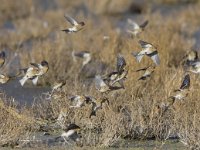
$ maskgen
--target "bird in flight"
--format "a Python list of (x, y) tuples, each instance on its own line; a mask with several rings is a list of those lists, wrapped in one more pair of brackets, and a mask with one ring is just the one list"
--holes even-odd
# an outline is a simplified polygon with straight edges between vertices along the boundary
[(68, 22), (72, 25), (72, 27), (65, 29), (61, 30), (67, 33), (71, 33), (80, 31), (81, 30), (82, 30), (85, 25), (86, 24), (82, 21), (83, 22), (78, 22), (74, 19), (71, 17), (67, 15), (64, 15), (64, 16)]
[(136, 53), (137, 52), (132, 52), (132, 54), (136, 59), (139, 63), (143, 57), (144, 56), (146, 55), (147, 56), (151, 58), (156, 65), (159, 65), (160, 64), (160, 60), (158, 55), (158, 51), (157, 51), (156, 47), (149, 43), (141, 40), (140, 39), (139, 43), (142, 49), (140, 52)]

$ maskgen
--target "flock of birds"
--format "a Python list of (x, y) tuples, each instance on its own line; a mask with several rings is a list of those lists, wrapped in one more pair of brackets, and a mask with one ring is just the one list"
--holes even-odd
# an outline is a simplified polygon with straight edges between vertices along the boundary
[[(128, 73), (128, 67), (125, 59), (122, 54), (118, 54), (117, 57), (116, 70), (109, 73), (105, 75), (96, 75), (94, 80), (96, 89), (102, 94), (102, 98), (95, 98), (91, 96), (81, 95), (75, 95), (69, 98), (73, 104), (69, 108), (79, 108), (87, 104), (92, 104), (92, 109), (90, 117), (95, 116), (97, 111), (102, 108), (102, 103), (107, 102), (109, 106), (109, 101), (106, 95), (110, 92), (116, 90), (123, 89), (125, 88), (124, 83), (127, 77)], [(9, 80), (14, 78), (19, 77), (19, 75), (23, 74), (23, 76), (19, 81), (22, 87), (28, 81), (26, 80), (31, 80), (34, 85), (37, 85), (38, 79), (49, 71), (49, 66), (47, 61), (43, 60), (40, 64), (34, 63), (30, 63), (29, 67), (23, 69), (19, 69), (19, 73), (15, 76), (11, 77), (0, 73), (0, 83), (3, 84), (7, 83)], [(156, 47), (152, 44), (142, 40), (138, 40), (141, 47), (141, 52), (132, 52), (133, 58), (134, 56), (137, 62), (141, 62), (142, 58), (146, 56), (152, 59), (153, 64), (141, 69), (135, 71), (137, 72), (142, 71), (145, 73), (137, 80), (145, 80), (151, 76), (155, 69), (160, 63), (159, 54)], [(190, 72), (196, 73), (200, 73), (200, 60), (198, 59), (198, 55), (196, 51), (190, 51), (184, 59), (184, 67), (186, 68), (186, 72)], [(169, 98), (173, 100), (172, 104), (177, 100), (184, 99), (188, 94), (190, 83), (190, 77), (189, 73), (187, 73), (184, 77), (181, 85), (179, 89), (175, 91), (174, 95)], [(72, 27), (62, 30), (63, 31), (69, 34), (78, 32), (84, 28), (85, 24), (84, 22), (79, 22), (69, 16), (65, 15), (66, 20), (71, 23)], [(140, 25), (129, 19), (128, 18), (128, 22), (131, 28), (127, 29), (127, 32), (132, 34), (133, 36), (137, 36), (144, 31), (145, 27), (148, 25), (148, 21), (146, 21)], [(80, 128), (77, 124), (72, 123), (65, 130), (65, 132), (60, 136), (65, 139), (68, 138), (72, 139), (72, 136), (74, 141), (78, 141), (79, 139), (77, 132)], [(77, 52), (73, 51), (72, 54), (73, 60), (76, 61), (76, 58), (79, 57), (83, 59), (82, 67), (86, 65), (91, 61), (91, 56), (90, 52), (86, 51)], [(57, 83), (52, 87), (51, 97), (55, 91), (59, 90), (66, 84), (65, 80)], [(0, 54), (0, 67), (4, 66), (5, 58), (5, 53), (3, 50)]]

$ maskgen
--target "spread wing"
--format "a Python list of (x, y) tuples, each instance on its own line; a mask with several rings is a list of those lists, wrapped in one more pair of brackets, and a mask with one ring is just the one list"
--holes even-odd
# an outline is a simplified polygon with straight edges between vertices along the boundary
[(126, 66), (126, 62), (124, 58), (121, 54), (118, 54), (117, 59), (117, 69), (118, 73), (122, 72), (125, 66)]
[(153, 45), (145, 41), (139, 40), (139, 44), (140, 44), (142, 48), (152, 48), (153, 46)]
[(188, 89), (190, 85), (190, 77), (188, 73), (187, 76), (186, 74), (181, 85), (180, 89), (183, 90), (184, 89)]
[(140, 27), (144, 29), (147, 25), (148, 24), (148, 20), (145, 21), (145, 22), (140, 25)]
[(69, 16), (65, 14), (64, 16), (68, 22), (69, 22), (73, 25), (78, 25), (78, 22), (76, 20)]

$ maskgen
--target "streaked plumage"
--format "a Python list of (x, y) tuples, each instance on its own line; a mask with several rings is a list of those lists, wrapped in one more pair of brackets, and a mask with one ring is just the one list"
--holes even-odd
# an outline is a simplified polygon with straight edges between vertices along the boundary
[(137, 80), (145, 80), (149, 77), (150, 77), (153, 72), (154, 72), (155, 68), (155, 66), (150, 66), (137, 70), (136, 71), (136, 72), (143, 71), (144, 71), (144, 74)]
[(133, 34), (135, 36), (136, 36), (142, 32), (142, 30), (143, 32), (145, 28), (148, 24), (148, 20), (147, 20), (143, 23), (140, 25), (137, 24), (137, 23), (130, 19), (128, 19), (128, 23), (130, 27), (131, 28), (127, 29), (127, 32)]
[(44, 59), (41, 63), (42, 64), (30, 63), (31, 66), (30, 67), (25, 69), (20, 69), (23, 70), (25, 74), (23, 78), (19, 81), (22, 86), (23, 86), (28, 79), (32, 80), (33, 84), (36, 85), (38, 80), (38, 77), (44, 75), (48, 70), (49, 69), (48, 62), (47, 63)]
[(82, 30), (85, 25), (85, 23), (83, 22), (78, 22), (74, 19), (71, 17), (67, 15), (64, 16), (66, 19), (72, 26), (73, 27), (62, 30), (63, 31), (67, 33), (71, 33), (80, 31), (81, 30)]
[(74, 96), (73, 96), (69, 98), (73, 104), (73, 105), (70, 106), (70, 108), (79, 108), (85, 105), (85, 103), (90, 103), (88, 102), (92, 101), (92, 97), (83, 95), (76, 95)]
[(76, 61), (76, 57), (82, 58), (83, 60), (82, 66), (84, 66), (90, 62), (91, 60), (91, 56), (90, 52), (86, 51), (82, 51), (78, 52), (72, 51), (72, 56), (74, 61)]
[(160, 64), (160, 60), (158, 55), (158, 51), (157, 51), (156, 47), (155, 47), (151, 44), (147, 42), (140, 40), (139, 42), (142, 48), (142, 50), (140, 52), (136, 53), (137, 52), (132, 52), (132, 54), (136, 59), (139, 63), (145, 54), (146, 55), (151, 58), (156, 65), (159, 65)]
[(3, 50), (0, 54), (0, 68), (4, 65), (5, 61), (5, 56), (6, 58), (5, 53)]

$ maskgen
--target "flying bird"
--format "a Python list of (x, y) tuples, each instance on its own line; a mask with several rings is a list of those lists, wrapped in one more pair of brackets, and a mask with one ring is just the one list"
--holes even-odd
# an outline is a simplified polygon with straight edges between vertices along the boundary
[(76, 61), (76, 57), (82, 58), (83, 60), (82, 67), (89, 63), (91, 60), (91, 56), (90, 52), (86, 51), (82, 51), (78, 52), (72, 51), (72, 56), (74, 61)]
[(84, 106), (85, 103), (90, 103), (88, 102), (92, 101), (92, 97), (83, 95), (77, 95), (73, 96), (69, 98), (73, 104), (73, 105), (70, 106), (70, 108), (82, 108), (80, 107)]
[(189, 67), (196, 62), (199, 61), (198, 54), (198, 52), (193, 50), (189, 51), (183, 58), (182, 63), (183, 63), (185, 67)]
[(150, 66), (140, 69), (136, 70), (136, 72), (144, 71), (143, 72), (145, 73), (137, 80), (145, 80), (150, 77), (153, 72), (154, 72), (155, 68), (155, 66)]
[(124, 70), (125, 65), (126, 67), (126, 62), (124, 58), (121, 54), (118, 54), (117, 59), (117, 63), (116, 67), (117, 65), (117, 70), (118, 74), (122, 73)]
[(65, 142), (68, 143), (70, 143), (67, 141), (71, 140), (75, 142), (78, 142), (80, 140), (80, 136), (79, 136), (78, 132), (81, 128), (77, 125), (73, 123), (71, 124), (65, 129), (64, 130), (64, 131), (60, 136), (55, 138), (55, 140), (57, 140), (61, 138), (64, 139)]
[(92, 99), (92, 111), (90, 115), (90, 119), (91, 117), (92, 116), (96, 116), (96, 112), (100, 109), (102, 109), (103, 102), (104, 104), (106, 101), (109, 106), (109, 102), (108, 98), (104, 97), (105, 98), (101, 98), (95, 99), (96, 98)]
[(189, 74), (186, 74), (184, 77), (181, 85), (180, 88), (174, 91), (176, 93), (174, 95), (170, 97), (171, 99), (176, 100), (181, 100), (188, 96), (189, 92), (190, 82), (190, 78)]
[(130, 27), (131, 28), (127, 29), (127, 32), (133, 34), (135, 36), (136, 36), (142, 32), (143, 32), (145, 28), (148, 24), (148, 20), (147, 20), (140, 25), (133, 21), (134, 20), (128, 19), (127, 21)]
[(31, 66), (30, 67), (25, 69), (20, 69), (23, 71), (24, 71), (25, 74), (23, 78), (19, 81), (22, 87), (28, 79), (32, 80), (33, 84), (36, 85), (39, 77), (40, 76), (44, 75), (48, 70), (49, 69), (48, 62), (44, 60), (40, 63), (42, 64), (30, 63)]
[(156, 65), (159, 65), (160, 64), (160, 60), (158, 55), (158, 51), (157, 51), (156, 47), (149, 43), (141, 40), (139, 42), (140, 46), (141, 44), (142, 50), (140, 52), (136, 53), (137, 52), (132, 52), (132, 54), (136, 59), (139, 63), (145, 54), (146, 55), (151, 58)]
[(71, 33), (80, 31), (81, 30), (82, 30), (85, 25), (85, 23), (83, 22), (78, 22), (74, 19), (71, 17), (67, 15), (64, 16), (68, 22), (72, 25), (72, 27), (62, 30), (63, 31), (67, 33)]

